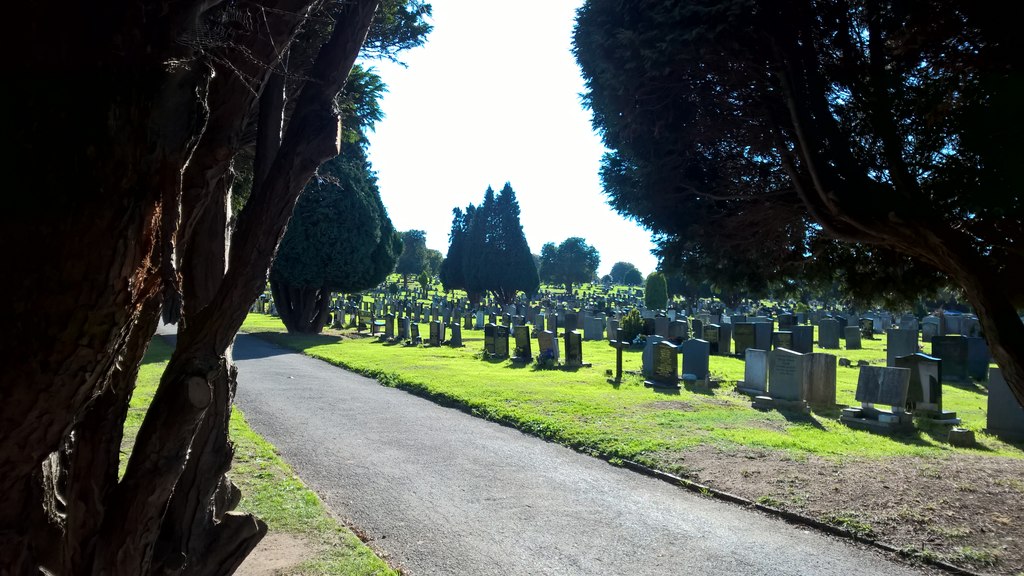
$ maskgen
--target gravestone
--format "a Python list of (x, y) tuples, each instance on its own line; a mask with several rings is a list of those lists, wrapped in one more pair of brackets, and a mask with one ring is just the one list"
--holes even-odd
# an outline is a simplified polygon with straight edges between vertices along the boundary
[(771, 349), (772, 345), (772, 337), (774, 330), (774, 322), (766, 319), (766, 318), (754, 323), (755, 329), (755, 337), (754, 348), (761, 349)]
[[(691, 321), (691, 325), (694, 339), (704, 339), (704, 327), (705, 323), (700, 319), (694, 319)], [(685, 338), (686, 336), (684, 333), (681, 337)]]
[(387, 340), (394, 340), (395, 336), (395, 316), (392, 314), (387, 314), (384, 318), (384, 338)]
[(947, 314), (944, 316), (945, 324), (943, 335), (952, 334), (956, 334), (963, 335), (962, 324), (963, 316), (958, 314)]
[(570, 331), (575, 330), (578, 322), (578, 315), (574, 312), (567, 312), (563, 318), (564, 322), (563, 327), (566, 332)]
[(583, 338), (588, 341), (594, 341), (603, 339), (604, 323), (604, 319), (600, 317), (587, 317), (585, 321)]
[(654, 318), (654, 334), (655, 334), (664, 338), (670, 338), (669, 329), (670, 319), (666, 316), (658, 316)]
[(484, 318), (485, 314), (482, 310), (478, 310), (475, 315), (475, 321), (474, 328), (477, 330), (484, 329), (485, 325), (484, 324)]
[(515, 327), (513, 330), (515, 345), (513, 360), (524, 362), (528, 362), (533, 359), (530, 332), (529, 326), (521, 325)]
[(954, 336), (937, 336), (932, 339), (932, 356), (942, 360), (942, 374), (945, 381), (964, 383), (969, 382), (968, 373), (968, 339), (963, 336), (958, 335)]
[(819, 347), (827, 349), (839, 349), (840, 324), (836, 319), (822, 319), (819, 324), (818, 339)]
[(642, 363), (642, 374), (646, 377), (650, 377), (653, 373), (653, 350), (655, 345), (663, 341), (663, 338), (656, 335), (652, 335), (647, 337), (646, 343), (641, 355)]
[(485, 355), (493, 355), (495, 352), (495, 340), (494, 340), (496, 325), (490, 323), (484, 326), (484, 351)]
[(813, 352), (814, 334), (814, 327), (810, 325), (796, 325), (791, 328), (792, 336), (792, 345), (791, 350), (805, 354)]
[(921, 329), (922, 340), (925, 342), (931, 342), (934, 337), (942, 335), (941, 332), (941, 321), (938, 317), (932, 316), (928, 316), (923, 319)]
[(557, 336), (558, 318), (557, 313), (551, 313), (547, 318), (547, 325), (546, 327), (548, 331)]
[(900, 329), (898, 330), (890, 329), (886, 331), (886, 365), (891, 367), (896, 366), (895, 362), (895, 358), (902, 356), (906, 356), (915, 354), (919, 351), (916, 331)]
[(772, 334), (772, 349), (785, 348), (793, 351), (793, 333), (789, 331), (779, 331)]
[(777, 318), (778, 322), (779, 331), (790, 331), (797, 323), (797, 319), (796, 315), (792, 314), (779, 314)]
[[(728, 356), (732, 355), (732, 332), (733, 328), (732, 324), (727, 323), (715, 324), (715, 325), (719, 326), (718, 349), (718, 354), (724, 356)], [(707, 330), (709, 325), (705, 325), (705, 340), (707, 340)]]
[[(910, 370), (906, 368), (861, 366), (855, 397), (861, 404), (860, 408), (846, 408), (842, 410), (841, 421), (850, 427), (885, 433), (908, 432), (913, 430), (912, 416), (905, 411), (909, 386)], [(888, 405), (891, 409), (878, 409), (875, 404)]]
[(445, 330), (444, 324), (438, 320), (430, 321), (429, 328), (429, 346), (438, 347), (443, 343)]
[(398, 340), (409, 340), (411, 333), (411, 321), (409, 317), (405, 316), (400, 319), (399, 323)]
[(1024, 441), (1024, 409), (1020, 406), (1006, 382), (999, 368), (990, 368), (988, 383), (989, 394), (988, 399), (987, 424), (986, 431), (1005, 440), (1014, 441)]
[(668, 332), (668, 339), (678, 344), (687, 339), (688, 337), (688, 330), (686, 321), (676, 320), (669, 323)]
[(660, 388), (679, 388), (678, 357), (678, 350), (676, 346), (666, 341), (660, 341), (652, 347), (651, 375), (644, 381), (644, 386)]
[(846, 350), (858, 350), (862, 348), (861, 343), (861, 338), (863, 334), (862, 329), (855, 326), (849, 326), (845, 328), (845, 332)]
[[(735, 343), (735, 354), (740, 356), (744, 355), (746, 348), (758, 348), (755, 344), (755, 323), (742, 322), (732, 324), (733, 332), (733, 339)], [(767, 346), (758, 349), (767, 349)]]
[(965, 336), (967, 343), (967, 369), (969, 377), (979, 380), (984, 380), (987, 375), (989, 364), (991, 359), (986, 341), (980, 337), (975, 337)]
[(473, 327), (473, 314), (468, 312), (464, 315), (463, 324), (463, 328), (466, 330), (471, 330)]
[(807, 412), (808, 408), (804, 398), (806, 383), (806, 372), (804, 368), (803, 355), (789, 350), (780, 348), (769, 353), (769, 366), (768, 391), (767, 395), (755, 396), (751, 406), (760, 409), (776, 408), (790, 411)]
[(720, 355), (720, 325), (716, 324), (708, 324), (704, 329), (703, 339), (709, 342), (709, 349), (711, 354), (716, 355)]
[(737, 383), (737, 391), (752, 396), (759, 396), (767, 393), (768, 373), (768, 351), (750, 348), (745, 351), (745, 360), (744, 381)]
[(813, 407), (833, 408), (836, 403), (836, 379), (837, 359), (834, 355), (823, 353), (812, 353), (803, 355), (803, 362), (806, 373), (805, 378), (806, 386), (804, 400)]
[(962, 324), (962, 334), (969, 337), (981, 337), (982, 335), (981, 325), (978, 319), (974, 317), (964, 317)]
[(904, 330), (912, 331), (916, 333), (919, 329), (919, 323), (917, 319), (914, 315), (910, 314), (905, 314), (900, 318), (899, 325), (899, 329)]
[(452, 347), (462, 347), (463, 345), (461, 335), (461, 327), (457, 323), (451, 325), (450, 329), (451, 331), (451, 335), (448, 341), (448, 345)]
[(494, 329), (494, 357), (499, 358), (505, 358), (509, 356), (509, 327), (504, 325), (497, 325)]
[[(874, 331), (875, 321), (871, 318), (862, 318), (859, 320), (860, 330), (860, 334), (862, 338), (869, 339), (874, 339)], [(849, 337), (849, 332), (847, 332), (847, 337)]]
[(899, 356), (894, 359), (895, 367), (910, 369), (910, 377), (907, 396), (907, 409), (916, 417), (924, 418), (939, 423), (953, 425), (960, 424), (960, 419), (956, 417), (956, 413), (942, 410), (942, 385), (941, 360), (921, 353)]
[(552, 331), (540, 331), (537, 336), (538, 342), (538, 354), (541, 356), (547, 356), (554, 359), (557, 362), (560, 356), (559, 343), (557, 339)]
[(619, 321), (613, 318), (609, 318), (607, 322), (607, 330), (608, 340), (612, 341), (616, 339), (616, 332), (619, 327)]
[(582, 344), (582, 333), (577, 330), (567, 330), (565, 334), (565, 344), (566, 348), (565, 365), (568, 367), (578, 367), (583, 365)]
[(682, 371), (684, 375), (692, 375), (696, 376), (696, 380), (707, 383), (709, 375), (709, 367), (710, 345), (707, 341), (700, 339), (689, 339), (682, 344), (681, 349), (683, 357), (682, 365), (683, 365)]
[(410, 325), (410, 343), (413, 345), (418, 345), (422, 343), (419, 331), (419, 324), (413, 321)]

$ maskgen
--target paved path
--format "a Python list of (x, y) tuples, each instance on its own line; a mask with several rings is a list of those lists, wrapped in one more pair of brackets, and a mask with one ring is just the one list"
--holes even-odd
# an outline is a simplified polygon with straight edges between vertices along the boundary
[(246, 335), (238, 335), (234, 355), (240, 370), (237, 400), (252, 426), (269, 440), (338, 515), (361, 529), (392, 561), (415, 575), (649, 575), (682, 574), (701, 575), (922, 574), (871, 551), (734, 505), (718, 502), (523, 434), (515, 430), (463, 414)]

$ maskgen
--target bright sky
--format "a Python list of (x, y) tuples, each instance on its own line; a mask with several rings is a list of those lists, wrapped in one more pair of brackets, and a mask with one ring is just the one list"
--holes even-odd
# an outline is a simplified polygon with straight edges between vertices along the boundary
[(581, 107), (579, 95), (585, 87), (570, 49), (575, 10), (583, 0), (432, 0), (434, 28), (426, 45), (401, 55), (408, 68), (384, 62), (372, 63), (390, 89), (380, 104), (386, 116), (371, 136), (370, 154), (384, 203), (397, 230), (425, 229), (428, 246), (446, 254), (453, 207), (480, 203), (488, 184), (497, 191), (509, 180), (518, 197), (524, 231), (532, 252), (539, 255), (542, 245), (580, 235), (601, 253), (600, 275), (606, 274), (616, 261), (631, 262), (647, 275), (657, 264), (648, 232), (614, 212), (605, 202), (598, 173), (603, 146), (590, 126), (590, 113)]

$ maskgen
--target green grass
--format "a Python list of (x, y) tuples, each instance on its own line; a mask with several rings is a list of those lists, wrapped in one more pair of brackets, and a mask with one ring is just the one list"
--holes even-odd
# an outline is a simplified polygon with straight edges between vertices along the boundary
[[(481, 359), (483, 331), (463, 330), (464, 349), (385, 345), (369, 338), (341, 338), (336, 335), (286, 335), (278, 319), (252, 313), (242, 328), (290, 348), (376, 378), (386, 385), (401, 387), (444, 403), (460, 406), (476, 415), (510, 424), (538, 436), (614, 458), (626, 458), (661, 467), (671, 464), (658, 457), (701, 445), (712, 445), (722, 449), (763, 448), (787, 451), (795, 457), (813, 454), (837, 459), (841, 457), (942, 456), (956, 451), (1019, 458), (1024, 457), (1020, 448), (983, 433), (987, 397), (983, 386), (944, 386), (944, 408), (957, 411), (965, 425), (977, 431), (978, 447), (971, 449), (955, 448), (946, 443), (942, 430), (921, 430), (910, 436), (889, 437), (849, 428), (838, 421), (839, 409), (816, 412), (810, 416), (751, 410), (749, 399), (733, 391), (733, 382), (743, 378), (743, 360), (712, 356), (711, 373), (726, 382), (709, 393), (684, 388), (676, 394), (659, 393), (642, 386), (640, 350), (624, 352), (624, 382), (615, 385), (604, 373), (615, 365), (615, 351), (605, 342), (583, 342), (584, 360), (594, 366), (575, 370), (539, 370), (534, 367)], [(885, 365), (884, 340), (864, 340), (864, 350), (824, 351), (840, 356)], [(857, 368), (837, 368), (837, 399), (840, 404), (855, 405)]]
[[(235, 445), (235, 455), (230, 476), (243, 493), (239, 509), (256, 515), (268, 524), (270, 533), (289, 533), (306, 539), (317, 549), (315, 556), (288, 573), (292, 574), (315, 575), (375, 576), (396, 574), (349, 530), (332, 518), (316, 494), (307, 488), (284, 461), (277, 454), (274, 448), (251, 429), (240, 410), (234, 409), (230, 423), (230, 436)], [(125, 441), (122, 447), (123, 454), (128, 454), (143, 418), (172, 352), (172, 347), (158, 336), (152, 342), (141, 367), (125, 426)]]

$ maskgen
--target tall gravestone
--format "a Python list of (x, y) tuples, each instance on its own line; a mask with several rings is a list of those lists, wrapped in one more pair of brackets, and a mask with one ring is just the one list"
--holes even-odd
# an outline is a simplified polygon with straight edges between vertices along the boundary
[(553, 313), (547, 316), (547, 330), (556, 336), (558, 332), (558, 313)]
[(942, 377), (941, 360), (921, 353), (907, 355), (895, 357), (895, 367), (910, 369), (910, 377), (907, 396), (907, 408), (914, 416), (945, 424), (959, 424), (960, 420), (956, 416), (956, 412), (942, 410)]
[[(742, 356), (747, 348), (757, 348), (755, 336), (755, 324), (744, 322), (742, 323), (735, 323), (732, 325), (733, 333), (733, 339), (735, 343), (735, 354)], [(770, 346), (764, 346), (758, 349), (768, 349)]]
[(566, 349), (565, 356), (565, 365), (568, 367), (578, 367), (583, 365), (583, 359), (582, 346), (583, 336), (581, 332), (577, 330), (567, 330), (565, 334), (565, 345)]
[(836, 377), (837, 363), (836, 356), (825, 353), (812, 353), (803, 355), (803, 365), (805, 372), (805, 401), (813, 407), (831, 408), (835, 406), (837, 385)]
[(758, 349), (771, 349), (772, 345), (772, 340), (774, 329), (774, 322), (764, 318), (759, 321), (754, 323), (755, 331), (755, 336), (754, 347)]
[(804, 367), (803, 355), (786, 349), (780, 349), (769, 352), (769, 363), (768, 394), (755, 397), (752, 406), (759, 409), (776, 408), (789, 411), (806, 412), (808, 408), (804, 398), (806, 385), (806, 371)]
[[(695, 318), (691, 321), (691, 325), (694, 339), (704, 339), (704, 329), (705, 323), (700, 319)], [(685, 338), (685, 334), (679, 336)]]
[(498, 325), (494, 327), (494, 356), (498, 358), (505, 358), (509, 356), (509, 339), (510, 335), (508, 326), (504, 325)]
[(461, 335), (462, 328), (459, 324), (456, 323), (451, 325), (450, 329), (451, 333), (450, 337), (448, 341), (448, 345), (452, 347), (462, 347), (463, 345)]
[(652, 347), (651, 373), (644, 381), (644, 386), (659, 388), (679, 388), (678, 357), (678, 350), (676, 346), (666, 341), (660, 341)]
[(490, 323), (484, 326), (484, 351), (485, 355), (494, 355), (495, 351), (495, 335), (496, 325)]
[(813, 352), (814, 334), (814, 327), (810, 325), (795, 325), (791, 328), (792, 338), (792, 345), (791, 350), (805, 354)]
[(707, 324), (704, 328), (704, 338), (703, 339), (709, 342), (709, 348), (712, 355), (721, 355), (720, 336), (720, 325), (716, 324)]
[(677, 344), (679, 344), (688, 338), (688, 329), (686, 321), (675, 320), (669, 323), (668, 332), (668, 339)]
[(568, 332), (576, 329), (578, 321), (578, 315), (574, 312), (567, 312), (564, 316), (564, 325), (563, 327), (566, 332)]
[(1024, 441), (1024, 410), (1017, 401), (1001, 373), (1001, 368), (990, 368), (988, 383), (989, 390), (987, 418), (987, 432), (1009, 441)]
[(967, 343), (967, 370), (970, 377), (977, 380), (985, 380), (988, 372), (989, 364), (991, 359), (986, 341), (980, 337), (965, 336)]
[(942, 374), (945, 381), (964, 383), (969, 382), (968, 365), (968, 338), (957, 335), (955, 336), (937, 336), (932, 339), (932, 356), (942, 360)]
[[(874, 339), (875, 321), (871, 318), (862, 318), (859, 321), (860, 335), (862, 338), (869, 339)], [(849, 337), (849, 331), (846, 336)]]
[(558, 339), (555, 337), (554, 332), (545, 330), (539, 332), (537, 337), (538, 341), (538, 353), (542, 356), (547, 356), (556, 360), (557, 362), (560, 356), (560, 349)]
[(898, 329), (890, 329), (886, 331), (886, 366), (896, 366), (895, 362), (895, 358), (914, 354), (918, 353), (917, 331)]
[(745, 352), (745, 359), (744, 380), (737, 385), (737, 390), (742, 393), (752, 396), (759, 396), (767, 393), (768, 371), (768, 351), (749, 348)]
[(839, 349), (840, 324), (836, 319), (822, 319), (819, 324), (818, 338), (819, 346), (826, 349)]
[(710, 346), (707, 341), (699, 339), (689, 339), (682, 344), (681, 351), (683, 356), (682, 367), (683, 375), (694, 375), (696, 380), (707, 383), (709, 375), (709, 366)]
[(384, 318), (384, 338), (389, 341), (395, 339), (395, 316), (392, 314), (387, 314)]
[(478, 310), (475, 315), (475, 321), (474, 328), (477, 330), (484, 329), (485, 326), (484, 321), (485, 314), (482, 310)]
[(646, 377), (650, 377), (653, 372), (653, 350), (655, 345), (664, 340), (660, 336), (652, 335), (647, 337), (646, 343), (641, 355), (642, 363), (642, 374)]
[(422, 343), (422, 340), (419, 331), (419, 324), (416, 322), (412, 322), (410, 325), (410, 343), (413, 345), (418, 345)]
[(588, 341), (594, 341), (603, 339), (604, 325), (604, 319), (600, 317), (591, 317), (587, 316), (584, 327), (584, 339)]
[(858, 350), (862, 348), (861, 339), (863, 333), (861, 328), (854, 326), (847, 326), (845, 329), (845, 341), (847, 350)]
[(515, 347), (513, 360), (525, 362), (531, 361), (533, 357), (532, 352), (530, 330), (528, 326), (522, 325), (514, 327), (513, 332), (515, 343)]
[(928, 316), (923, 319), (921, 327), (921, 334), (923, 342), (931, 342), (934, 337), (943, 335), (942, 332), (942, 323), (940, 318), (933, 316)]
[(616, 332), (619, 327), (619, 321), (614, 318), (609, 318), (607, 322), (607, 337), (610, 342), (616, 339)]
[(655, 334), (664, 338), (670, 338), (669, 329), (670, 319), (666, 316), (658, 316), (654, 318), (654, 334)]
[(778, 323), (779, 331), (790, 331), (797, 323), (797, 317), (793, 314), (779, 314), (777, 318)]
[(438, 347), (444, 342), (445, 330), (444, 323), (438, 320), (430, 321), (429, 328), (429, 346)]

